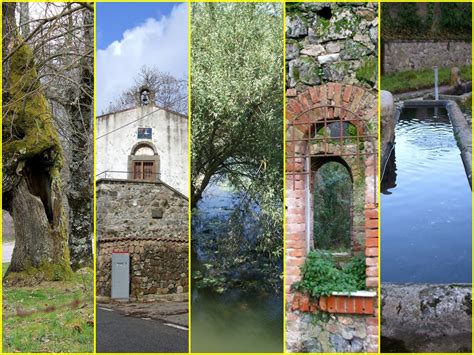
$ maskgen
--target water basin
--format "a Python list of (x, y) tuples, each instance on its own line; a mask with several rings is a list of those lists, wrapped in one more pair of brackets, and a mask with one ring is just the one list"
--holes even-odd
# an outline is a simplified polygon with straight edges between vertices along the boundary
[(395, 148), (389, 160), (381, 187), (381, 282), (402, 283), (471, 283), (471, 192), (449, 119), (444, 109), (437, 109), (437, 118), (434, 109), (403, 109), (395, 133)]

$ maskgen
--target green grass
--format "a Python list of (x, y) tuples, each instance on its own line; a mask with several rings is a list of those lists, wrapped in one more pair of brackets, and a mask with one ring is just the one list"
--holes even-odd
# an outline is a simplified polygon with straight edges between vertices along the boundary
[(2, 277), (3, 279), (3, 275), (4, 277), (6, 270), (7, 272), (8, 266), (11, 264), (8, 262), (6, 263), (2, 263)]
[[(389, 91), (393, 93), (400, 93), (434, 87), (434, 73), (433, 69), (423, 69), (425, 70), (409, 71), (382, 75), (381, 80), (381, 89)], [(440, 85), (445, 85), (449, 84), (451, 67), (444, 67), (439, 69), (439, 79)], [(471, 80), (471, 75), (472, 73), (471, 66), (461, 66), (461, 78), (464, 80)]]
[[(3, 287), (3, 352), (74, 352), (81, 353), (93, 351), (94, 324), (93, 319), (93, 272), (91, 270), (84, 274), (75, 274), (73, 281), (55, 282), (46, 282), (34, 287)], [(46, 308), (47, 307), (56, 307), (53, 311), (46, 313), (42, 312), (24, 316), (18, 316), (18, 310), (27, 312)], [(69, 305), (75, 300), (80, 300), (79, 307)], [(2, 263), (4, 274), (9, 263)]]

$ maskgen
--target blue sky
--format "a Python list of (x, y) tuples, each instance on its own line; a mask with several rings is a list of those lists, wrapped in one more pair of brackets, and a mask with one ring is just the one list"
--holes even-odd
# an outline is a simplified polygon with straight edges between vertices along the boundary
[(155, 67), (162, 72), (169, 73), (179, 79), (187, 79), (188, 53), (188, 32), (187, 3), (105, 3), (97, 2), (97, 52), (96, 57), (97, 69), (97, 114), (104, 113), (109, 104), (119, 97), (122, 92), (134, 84), (134, 79), (142, 66)]
[(143, 24), (145, 20), (151, 17), (159, 19), (162, 16), (169, 16), (170, 13), (175, 3), (118, 3), (96, 2), (97, 12), (97, 49), (103, 49), (116, 40), (120, 40), (125, 30)]

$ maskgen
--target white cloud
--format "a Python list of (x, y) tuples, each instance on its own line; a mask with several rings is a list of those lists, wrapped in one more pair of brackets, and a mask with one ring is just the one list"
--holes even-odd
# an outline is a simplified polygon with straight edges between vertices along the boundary
[(106, 49), (98, 50), (96, 62), (97, 66), (97, 85), (96, 89), (97, 107), (97, 114), (101, 114), (113, 100), (134, 83), (133, 79), (143, 65), (150, 66), (155, 66), (161, 71), (170, 73), (178, 78), (187, 77), (188, 44), (187, 17), (187, 4), (183, 3), (174, 7), (169, 16), (158, 19), (150, 18), (141, 25), (125, 31), (121, 40), (111, 43)]

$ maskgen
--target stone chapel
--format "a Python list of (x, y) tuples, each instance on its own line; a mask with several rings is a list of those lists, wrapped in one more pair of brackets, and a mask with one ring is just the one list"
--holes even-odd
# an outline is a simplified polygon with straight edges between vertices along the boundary
[(165, 295), (185, 295), (188, 287), (188, 120), (186, 116), (156, 106), (154, 92), (146, 87), (142, 87), (136, 95), (136, 107), (106, 114), (96, 118), (96, 161), (97, 265), (97, 296), (111, 297), (111, 262), (113, 253), (130, 253), (130, 299), (141, 300), (148, 300)]

